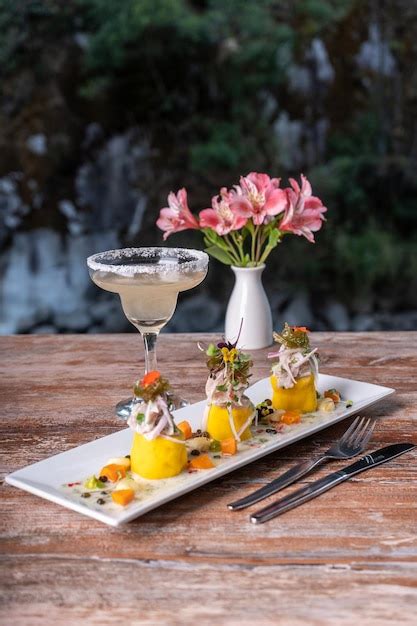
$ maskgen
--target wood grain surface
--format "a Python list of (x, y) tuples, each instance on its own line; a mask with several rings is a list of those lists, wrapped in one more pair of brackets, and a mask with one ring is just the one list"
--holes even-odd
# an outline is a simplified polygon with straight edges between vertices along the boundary
[[(0, 527), (1, 547), (1, 623), (6, 625), (75, 624), (217, 624), (234, 625), (259, 624), (320, 625), (417, 624), (417, 455), (415, 451), (357, 477), (307, 504), (261, 526), (250, 525), (247, 511), (231, 513), (225, 504), (252, 491), (286, 469), (296, 460), (310, 458), (325, 450), (346, 429), (347, 421), (273, 454), (166, 505), (117, 530), (2, 483)], [(143, 355), (139, 336), (129, 334), (100, 336), (17, 336), (0, 338), (1, 476), (32, 463), (120, 429), (121, 425), (113, 415), (113, 404), (130, 393), (131, 383), (143, 372)], [(316, 333), (311, 340), (320, 347), (322, 372), (394, 387), (397, 393), (365, 412), (379, 418), (370, 450), (399, 441), (417, 441), (417, 333)], [(197, 340), (209, 341), (209, 335), (160, 335), (159, 366), (192, 402), (202, 398), (206, 374), (203, 357), (196, 347)], [(254, 381), (268, 374), (267, 350), (254, 352)], [(310, 482), (330, 471), (329, 464), (302, 482)]]

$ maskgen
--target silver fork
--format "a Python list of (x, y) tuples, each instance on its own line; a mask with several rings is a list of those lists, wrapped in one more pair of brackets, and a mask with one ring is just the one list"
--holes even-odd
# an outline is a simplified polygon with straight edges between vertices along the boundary
[(279, 477), (260, 489), (245, 497), (227, 505), (230, 510), (239, 510), (256, 503), (288, 486), (311, 471), (320, 464), (332, 459), (348, 459), (354, 457), (364, 451), (369, 441), (375, 426), (376, 422), (370, 418), (362, 418), (358, 416), (352, 423), (342, 437), (321, 456), (313, 461), (306, 461), (298, 463)]

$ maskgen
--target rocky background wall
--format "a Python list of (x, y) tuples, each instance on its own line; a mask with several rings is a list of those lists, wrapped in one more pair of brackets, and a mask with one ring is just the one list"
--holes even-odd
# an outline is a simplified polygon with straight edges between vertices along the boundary
[[(100, 291), (90, 282), (84, 259), (93, 252), (120, 246), (161, 244), (162, 238), (154, 224), (169, 191), (186, 185), (193, 210), (205, 209), (220, 186), (231, 186), (243, 174), (255, 169), (285, 178), (303, 171), (329, 208), (327, 221), (314, 246), (294, 236), (273, 253), (264, 277), (277, 328), (284, 319), (319, 330), (417, 329), (417, 3), (406, 0), (263, 0), (259, 2), (212, 0), (0, 0), (0, 333), (107, 332), (130, 330), (115, 296)], [(232, 280), (229, 269), (212, 260), (208, 278), (198, 290), (181, 296), (176, 314), (168, 327), (171, 331), (221, 331)], [(167, 241), (168, 245), (202, 246), (198, 233), (182, 233)]]

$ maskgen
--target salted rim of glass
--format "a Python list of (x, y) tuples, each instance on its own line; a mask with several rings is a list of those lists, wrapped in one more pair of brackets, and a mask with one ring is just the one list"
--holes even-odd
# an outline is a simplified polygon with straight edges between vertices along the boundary
[(112, 272), (124, 276), (131, 276), (142, 273), (151, 274), (160, 274), (172, 272), (174, 268), (168, 264), (149, 264), (145, 263), (129, 264), (112, 264), (112, 261), (139, 255), (144, 258), (154, 256), (156, 252), (162, 253), (160, 258), (187, 259), (175, 266), (175, 271), (200, 271), (207, 268), (209, 258), (205, 252), (193, 249), (164, 247), (151, 247), (133, 248), (127, 248), (117, 249), (96, 253), (87, 258), (87, 264), (90, 269), (96, 271)]

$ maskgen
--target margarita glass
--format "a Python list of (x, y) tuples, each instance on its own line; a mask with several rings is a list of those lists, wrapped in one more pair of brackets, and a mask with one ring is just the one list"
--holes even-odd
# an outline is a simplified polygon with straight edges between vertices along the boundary
[[(124, 312), (127, 318), (139, 331), (143, 337), (145, 350), (145, 373), (157, 369), (156, 344), (159, 332), (171, 318), (175, 310), (179, 292), (190, 289), (201, 283), (207, 274), (208, 264), (208, 255), (201, 251), (182, 248), (156, 247), (143, 247), (112, 250), (92, 255), (87, 260), (90, 276), (94, 283), (105, 290), (119, 294)], [(136, 398), (117, 403), (116, 410), (118, 416), (127, 419), (136, 400)]]

